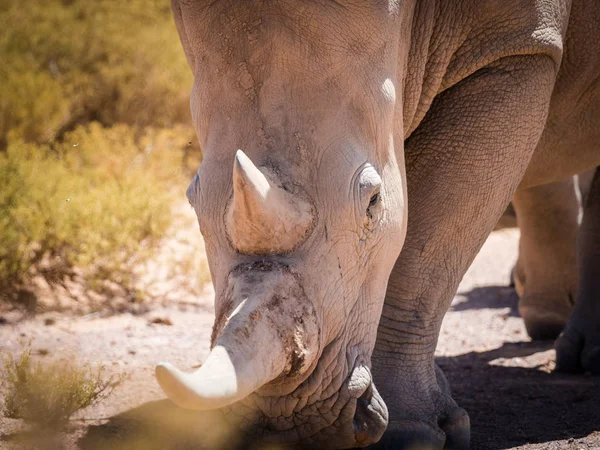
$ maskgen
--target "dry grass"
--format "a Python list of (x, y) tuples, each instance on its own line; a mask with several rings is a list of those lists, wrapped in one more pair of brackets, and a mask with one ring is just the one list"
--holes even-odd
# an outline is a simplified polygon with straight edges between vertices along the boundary
[(0, 299), (18, 300), (21, 293), (36, 290), (33, 280), (43, 278), (50, 284), (65, 283), (65, 277), (85, 279), (84, 289), (102, 293), (108, 283), (126, 291), (133, 301), (146, 295), (136, 290), (134, 268), (145, 262), (161, 244), (161, 239), (174, 220), (171, 210), (176, 198), (183, 198), (190, 168), (195, 171), (201, 159), (189, 114), (189, 94), (192, 78), (175, 29), (168, 2), (160, 0), (96, 0), (0, 1), (0, 12), (5, 26), (0, 34), (0, 193)]
[(31, 348), (27, 346), (19, 356), (8, 354), (2, 358), (4, 368), (0, 374), (0, 384), (3, 396), (2, 413), (6, 418), (21, 419), (37, 428), (57, 430), (63, 428), (75, 412), (88, 407), (107, 398), (124, 379), (123, 375), (105, 377), (104, 366), (93, 368), (87, 365), (79, 366), (75, 363), (63, 361), (45, 364), (33, 361)]
[(32, 276), (41, 273), (51, 280), (61, 280), (75, 266), (83, 270), (87, 281), (106, 280), (130, 288), (132, 267), (149, 257), (172, 222), (171, 204), (186, 184), (182, 169), (183, 151), (190, 137), (183, 131), (145, 129), (137, 139), (134, 131), (126, 125), (104, 128), (95, 123), (67, 134), (63, 142), (52, 146), (27, 144), (22, 141), (10, 142), (7, 151), (0, 154), (0, 183), (3, 187), (0, 197), (0, 285), (26, 285)]
[(0, 5), (3, 26), (0, 42), (0, 150), (10, 136), (23, 138), (29, 142), (44, 143), (62, 139), (63, 134), (81, 124), (96, 120), (106, 126), (118, 123), (140, 126), (170, 127), (179, 123), (190, 123), (188, 97), (192, 79), (173, 22), (168, 2), (160, 0), (130, 0), (126, 2), (115, 0), (49, 0), (42, 2), (35, 0), (1, 0)]

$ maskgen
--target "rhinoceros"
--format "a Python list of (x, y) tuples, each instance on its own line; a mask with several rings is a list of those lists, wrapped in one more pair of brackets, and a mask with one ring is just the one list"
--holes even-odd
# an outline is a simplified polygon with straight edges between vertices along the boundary
[[(172, 0), (172, 8), (182, 45), (195, 79), (191, 95), (191, 116), (205, 157), (187, 192), (204, 238), (215, 294), (215, 320), (209, 357), (196, 373), (184, 373), (165, 362), (156, 368), (157, 379), (168, 397), (183, 408), (217, 411), (259, 424), (256, 438), (315, 447), (343, 448), (373, 445), (388, 448), (469, 448), (469, 416), (452, 398), (446, 380), (433, 361), (442, 319), (464, 273), (513, 196), (523, 236), (519, 269), (522, 291), (520, 309), (533, 337), (554, 337), (566, 327), (557, 343), (558, 370), (600, 373), (600, 272), (600, 176), (594, 176), (579, 232), (568, 202), (559, 200), (572, 186), (571, 177), (600, 165), (600, 4), (595, 0)], [(548, 204), (564, 205), (568, 214), (546, 208)], [(574, 234), (579, 234), (580, 252), (576, 257)]]

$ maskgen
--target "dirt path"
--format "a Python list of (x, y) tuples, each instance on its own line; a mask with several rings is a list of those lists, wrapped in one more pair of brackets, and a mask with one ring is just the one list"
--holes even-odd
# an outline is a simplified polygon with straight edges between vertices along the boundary
[[(492, 234), (464, 279), (444, 322), (437, 353), (438, 361), (450, 380), (457, 402), (469, 411), (472, 423), (472, 449), (600, 449), (600, 380), (587, 376), (565, 376), (552, 374), (554, 355), (552, 344), (530, 343), (516, 309), (517, 299), (512, 289), (506, 287), (511, 267), (516, 257), (518, 230), (506, 229)], [(75, 354), (84, 361), (102, 363), (114, 372), (127, 371), (131, 376), (106, 402), (84, 411), (76, 418), (92, 420), (74, 422), (69, 432), (55, 439), (23, 436), (20, 421), (0, 419), (0, 448), (138, 449), (194, 448), (189, 441), (196, 435), (205, 436), (214, 432), (213, 425), (183, 414), (160, 401), (163, 397), (153, 378), (153, 367), (157, 361), (167, 360), (186, 370), (196, 366), (206, 357), (212, 322), (211, 292), (207, 292), (195, 302), (171, 300), (166, 306), (157, 307), (141, 315), (124, 314), (107, 317), (92, 315), (76, 318), (66, 315), (46, 314), (12, 324), (10, 314), (5, 317), (8, 322), (0, 326), (0, 350), (17, 350), (20, 340), (31, 341), (35, 351), (48, 354), (45, 358), (71, 357)], [(161, 422), (170, 422), (169, 427), (159, 427)]]

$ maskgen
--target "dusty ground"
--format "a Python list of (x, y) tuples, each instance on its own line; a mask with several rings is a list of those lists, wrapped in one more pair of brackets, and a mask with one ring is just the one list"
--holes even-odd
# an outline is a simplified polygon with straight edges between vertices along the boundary
[[(456, 401), (470, 412), (472, 424), (472, 449), (600, 449), (600, 379), (584, 376), (564, 376), (551, 373), (554, 363), (553, 343), (530, 343), (516, 309), (516, 294), (507, 286), (510, 269), (516, 257), (518, 234), (517, 229), (504, 229), (492, 234), (464, 279), (444, 323), (438, 350), (438, 361), (452, 383)], [(77, 317), (63, 313), (47, 313), (25, 320), (15, 313), (4, 314), (0, 332), (0, 350), (18, 350), (21, 339), (30, 340), (38, 353), (49, 353), (42, 358), (71, 358), (76, 354), (83, 360), (103, 364), (115, 372), (126, 371), (131, 376), (107, 401), (80, 413), (68, 432), (57, 437), (33, 436), (23, 433), (20, 421), (0, 419), (0, 448), (158, 449), (169, 448), (190, 448), (189, 442), (194, 436), (214, 433), (215, 425), (179, 413), (165, 402), (157, 401), (163, 397), (153, 378), (153, 367), (157, 361), (169, 360), (184, 369), (190, 369), (202, 362), (207, 353), (212, 321), (211, 291), (207, 291), (195, 301), (179, 300), (176, 295), (167, 296), (160, 306), (151, 306), (148, 311), (105, 316), (99, 313)], [(159, 426), (170, 422), (178, 426)]]

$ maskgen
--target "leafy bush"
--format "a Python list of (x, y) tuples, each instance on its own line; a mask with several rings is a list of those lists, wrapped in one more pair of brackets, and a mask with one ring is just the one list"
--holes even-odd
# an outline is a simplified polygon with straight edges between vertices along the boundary
[(6, 286), (27, 288), (35, 274), (42, 274), (49, 280), (59, 280), (74, 267), (93, 289), (105, 279), (127, 288), (130, 284), (133, 266), (149, 256), (171, 221), (172, 189), (178, 185), (178, 197), (182, 198), (186, 182), (180, 176), (182, 164), (198, 164), (201, 157), (188, 143), (195, 140), (189, 115), (189, 95), (192, 79), (173, 21), (167, 0), (46, 0), (0, 0), (2, 31), (0, 35), (0, 201), (0, 296), (15, 297), (15, 289), (6, 290)]
[(188, 96), (192, 80), (173, 22), (168, 2), (163, 0), (46, 0), (0, 0), (0, 12), (3, 26), (0, 41), (0, 149), (6, 145), (9, 135), (22, 138), (29, 142), (43, 143), (58, 139), (78, 124), (97, 121), (106, 126), (121, 122), (137, 126), (169, 127), (177, 123), (189, 122)]
[(63, 427), (74, 413), (108, 397), (124, 379), (123, 375), (104, 377), (104, 367), (93, 369), (87, 365), (80, 367), (71, 362), (62, 361), (43, 365), (32, 360), (30, 347), (26, 347), (24, 351), (17, 357), (11, 354), (5, 355), (2, 359), (4, 366), (0, 376), (0, 384), (3, 396), (2, 412), (5, 417), (24, 420), (28, 423), (41, 427)]
[(88, 279), (107, 279), (127, 287), (132, 265), (146, 258), (170, 224), (173, 199), (173, 186), (184, 186), (182, 175), (183, 150), (190, 139), (190, 130), (182, 127), (169, 130), (145, 129), (137, 139), (134, 130), (125, 124), (106, 128), (93, 123), (66, 134), (63, 142), (50, 145), (37, 145), (18, 140), (10, 141), (6, 151), (0, 155), (0, 285), (25, 284), (33, 274), (41, 272), (59, 279), (75, 266), (84, 270)]

